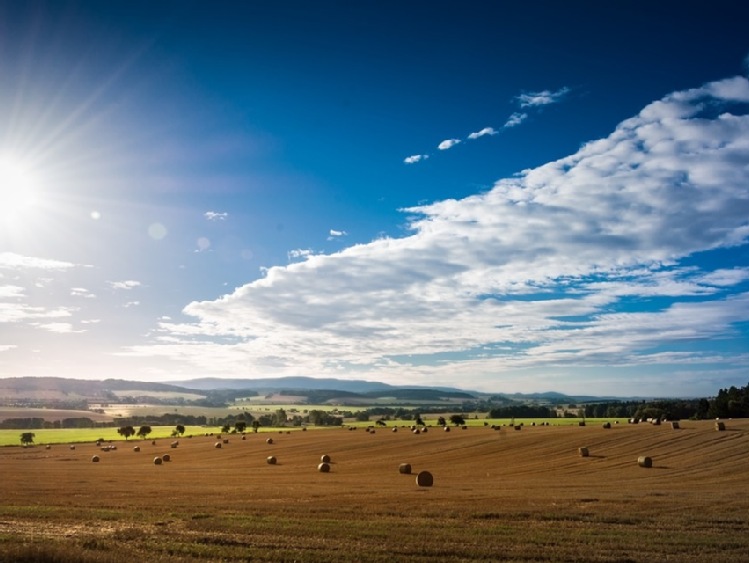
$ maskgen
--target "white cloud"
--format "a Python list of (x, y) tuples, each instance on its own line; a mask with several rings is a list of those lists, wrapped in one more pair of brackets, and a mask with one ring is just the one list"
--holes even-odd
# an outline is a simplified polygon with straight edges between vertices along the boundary
[(72, 324), (68, 323), (56, 322), (51, 323), (36, 323), (35, 326), (42, 329), (50, 332), (59, 333), (75, 333), (86, 332), (82, 330), (74, 331)]
[(74, 297), (80, 297), (90, 299), (96, 298), (96, 295), (89, 291), (88, 289), (80, 287), (73, 287), (70, 291), (70, 295)]
[(313, 254), (312, 249), (292, 249), (287, 254), (289, 260), (300, 259), (304, 259)]
[(486, 135), (496, 135), (498, 132), (491, 127), (485, 127), (479, 131), (468, 134), (468, 139), (474, 140)]
[(403, 163), (410, 164), (416, 163), (429, 158), (429, 154), (417, 154), (405, 158)]
[(208, 211), (203, 214), (205, 218), (210, 221), (225, 221), (228, 217), (228, 212), (222, 212)]
[(338, 230), (330, 229), (329, 234), (332, 237), (339, 237), (347, 235), (346, 231), (342, 231)]
[(108, 282), (111, 288), (121, 290), (130, 290), (141, 286), (141, 282), (133, 280), (126, 280), (124, 281), (112, 281)]
[(24, 294), (24, 288), (19, 286), (0, 286), (0, 298), (13, 298), (22, 297)]
[(520, 124), (528, 117), (528, 113), (515, 112), (509, 116), (503, 127), (506, 128), (511, 128), (516, 126)]
[(75, 264), (63, 261), (34, 257), (23, 256), (12, 252), (2, 252), (0, 255), (0, 268), (15, 269), (31, 269), (54, 270), (63, 270), (73, 268)]
[(135, 300), (137, 301), (131, 301), (127, 302), (122, 306), (125, 308), (129, 308), (134, 307), (140, 305), (140, 301), (139, 301)]
[(0, 353), (12, 350), (17, 348), (17, 346), (15, 345), (10, 345), (0, 344)]
[(451, 148), (460, 143), (461, 143), (461, 140), (457, 139), (446, 139), (439, 143), (438, 148), (440, 150), (447, 150)]
[(525, 93), (518, 95), (516, 99), (519, 101), (521, 107), (530, 107), (547, 105), (559, 102), (570, 90), (566, 86), (556, 91), (545, 90), (536, 92)]
[[(404, 210), (413, 216), (410, 235), (399, 239), (385, 238), (265, 271), (265, 276), (217, 300), (188, 303), (184, 310), (195, 322), (160, 324), (158, 344), (131, 348), (131, 355), (165, 356), (213, 373), (247, 371), (248, 367), (263, 373), (362, 374), (385, 381), (399, 381), (406, 373), (434, 385), (485, 379), (496, 389), (496, 376), (520, 378), (530, 370), (578, 371), (603, 366), (608, 369), (646, 366), (715, 364), (749, 366), (749, 356), (728, 357), (679, 347), (681, 343), (731, 337), (734, 324), (749, 318), (746, 268), (707, 270), (679, 265), (683, 257), (746, 244), (749, 237), (749, 169), (749, 115), (714, 112), (725, 102), (740, 99), (749, 83), (745, 78), (735, 78), (664, 96), (621, 124), (607, 137), (585, 144), (576, 154), (498, 181), (490, 191), (457, 200), (445, 200)], [(655, 297), (660, 306), (643, 305)]]

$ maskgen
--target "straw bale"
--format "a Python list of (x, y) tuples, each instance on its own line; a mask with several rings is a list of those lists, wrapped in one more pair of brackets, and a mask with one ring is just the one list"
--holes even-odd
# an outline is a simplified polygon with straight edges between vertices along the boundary
[(421, 487), (431, 487), (433, 484), (433, 475), (428, 471), (420, 471), (417, 475), (416, 480), (416, 484)]

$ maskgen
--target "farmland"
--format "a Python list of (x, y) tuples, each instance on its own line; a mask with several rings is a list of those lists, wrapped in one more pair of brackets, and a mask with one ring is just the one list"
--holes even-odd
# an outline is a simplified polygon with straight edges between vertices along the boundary
[[(564, 426), (525, 426), (519, 431), (478, 426), (446, 431), (433, 427), (417, 436), (406, 428), (366, 430), (341, 428), (310, 432), (277, 432), (224, 436), (229, 442), (215, 449), (216, 436), (181, 438), (176, 449), (169, 448), (170, 438), (139, 442), (141, 452), (133, 452), (134, 443), (119, 442), (117, 451), (103, 452), (92, 443), (78, 444), (73, 451), (65, 445), (0, 448), (0, 560), (125, 562), (137, 558), (150, 561), (552, 561), (749, 561), (749, 470), (749, 420), (728, 420), (724, 432), (716, 432), (711, 421), (684, 421), (676, 431), (668, 425)], [(426, 469), (434, 475), (434, 487), (417, 487), (414, 475), (399, 474), (399, 463), (411, 463), (414, 473)], [(323, 453), (332, 456), (331, 473), (319, 473), (316, 468)], [(638, 467), (636, 459), (643, 455), (652, 456), (653, 468)], [(153, 465), (155, 456), (170, 453), (171, 462)], [(589, 458), (577, 455), (581, 446), (589, 448)], [(277, 465), (265, 463), (268, 455), (277, 457)]]

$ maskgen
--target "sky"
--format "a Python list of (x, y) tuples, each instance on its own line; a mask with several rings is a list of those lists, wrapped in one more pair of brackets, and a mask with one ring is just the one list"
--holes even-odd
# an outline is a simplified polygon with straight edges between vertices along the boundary
[(395, 385), (444, 386), (499, 393), (552, 391), (592, 395), (690, 397), (715, 395), (718, 389), (749, 382), (749, 4), (732, 1), (515, 2), (414, 0), (357, 1), (0, 1), (0, 377), (43, 376), (171, 382), (201, 377), (246, 378), (304, 376), (379, 381)]

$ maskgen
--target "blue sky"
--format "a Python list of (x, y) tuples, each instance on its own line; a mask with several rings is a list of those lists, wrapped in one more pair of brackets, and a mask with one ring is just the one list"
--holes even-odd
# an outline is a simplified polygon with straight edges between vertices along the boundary
[(0, 374), (170, 381), (206, 376), (244, 378), (295, 375), (377, 380), (400, 385), (445, 385), (496, 392), (558, 391), (579, 394), (701, 396), (749, 381), (749, 141), (749, 9), (738, 2), (546, 2), (533, 3), (403, 1), (355, 2), (0, 2)]

